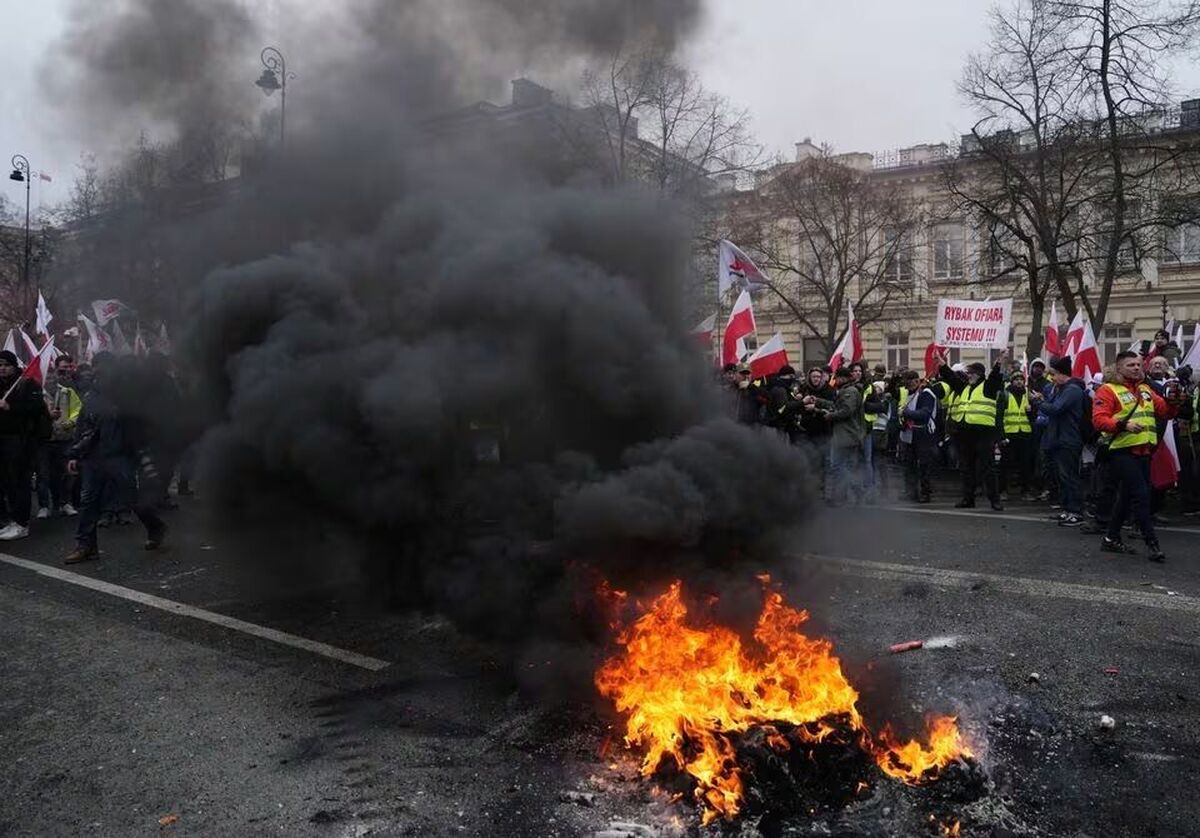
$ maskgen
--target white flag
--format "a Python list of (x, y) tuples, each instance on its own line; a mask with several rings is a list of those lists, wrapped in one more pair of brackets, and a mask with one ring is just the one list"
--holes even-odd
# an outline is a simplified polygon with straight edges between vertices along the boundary
[(42, 294), (39, 288), (36, 312), (36, 323), (35, 334), (39, 334), (48, 337), (50, 336), (49, 325), (53, 318), (50, 312)]
[(111, 342), (107, 334), (98, 326), (84, 315), (80, 313), (77, 318), (83, 323), (88, 334), (88, 342), (85, 352), (85, 361), (90, 362), (97, 353), (111, 350)]
[(120, 356), (132, 354), (133, 350), (131, 345), (124, 334), (119, 320), (112, 320), (112, 350), (115, 354)]
[(718, 247), (719, 274), (718, 279), (718, 293), (723, 296), (731, 287), (747, 290), (757, 290), (769, 283), (766, 276), (747, 255), (729, 240), (720, 240)]
[(124, 303), (116, 299), (109, 299), (105, 300), (94, 300), (92, 304), (97, 326), (103, 327), (129, 309)]

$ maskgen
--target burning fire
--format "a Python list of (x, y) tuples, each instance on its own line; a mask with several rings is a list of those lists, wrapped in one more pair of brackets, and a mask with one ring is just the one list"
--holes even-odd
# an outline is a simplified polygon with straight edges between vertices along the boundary
[(759, 725), (768, 731), (768, 742), (779, 751), (789, 748), (787, 740), (769, 728), (774, 724), (805, 725), (794, 732), (815, 743), (834, 732), (837, 724), (849, 724), (884, 773), (911, 784), (927, 780), (948, 763), (971, 754), (959, 735), (954, 716), (930, 719), (928, 743), (896, 741), (888, 727), (875, 739), (866, 728), (856, 705), (859, 695), (847, 679), (829, 640), (809, 638), (801, 630), (809, 614), (789, 607), (779, 592), (768, 589), (753, 635), (757, 645), (749, 649), (735, 631), (719, 625), (699, 627), (688, 624), (681, 582), (676, 581), (616, 637), (621, 650), (605, 662), (595, 675), (596, 686), (626, 717), (625, 743), (645, 749), (640, 772), (649, 778), (667, 760), (694, 779), (696, 800), (702, 805), (704, 822), (736, 816), (742, 807), (743, 783), (732, 736)]

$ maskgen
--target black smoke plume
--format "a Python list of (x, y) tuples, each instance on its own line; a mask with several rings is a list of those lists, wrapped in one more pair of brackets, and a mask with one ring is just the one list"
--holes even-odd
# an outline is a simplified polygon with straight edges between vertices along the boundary
[[(335, 21), (311, 14), (299, 41), (312, 46), (310, 69), (293, 83), (286, 152), (275, 148), (262, 170), (245, 174), (217, 207), (179, 219), (155, 219), (154, 239), (172, 265), (187, 338), (179, 361), (196, 382), (207, 417), (200, 455), (202, 479), (231, 526), (281, 534), (336, 532), (341, 551), (324, 547), (320, 561), (351, 564), (398, 598), (452, 615), (460, 624), (540, 658), (576, 644), (596, 626), (578, 615), (599, 578), (634, 587), (688, 574), (718, 584), (730, 568), (764, 569), (780, 532), (795, 521), (806, 503), (807, 465), (781, 438), (734, 424), (686, 333), (691, 234), (669, 201), (638, 187), (606, 188), (585, 169), (572, 169), (547, 145), (496, 133), (431, 137), (429, 120), (464, 102), (466, 92), (495, 86), (512, 59), (584, 60), (639, 37), (675, 44), (691, 33), (701, 15), (698, 0), (560, 3), (549, 0), (475, 0), (471, 3), (356, 3)], [(116, 13), (80, 4), (68, 38), (91, 45), (71, 74), (93, 105), (132, 107), (183, 134), (189, 130), (188, 96), (199, 89), (216, 113), (241, 107), (242, 91), (219, 95), (233, 66), (250, 78), (258, 55), (238, 33), (255, 30), (235, 3), (127, 0)], [(126, 65), (113, 56), (141, 56), (148, 38), (170, 39), (150, 55), (189, 54), (187, 72), (150, 60)], [(142, 22), (167, 21), (150, 35)]]

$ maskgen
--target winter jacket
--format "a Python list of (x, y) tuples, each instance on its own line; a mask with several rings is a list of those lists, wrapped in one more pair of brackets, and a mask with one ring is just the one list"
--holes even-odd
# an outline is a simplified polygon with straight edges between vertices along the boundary
[[(939, 406), (938, 396), (928, 387), (923, 387), (916, 395), (915, 399), (910, 398), (908, 405), (902, 407), (902, 413), (906, 429), (912, 431), (914, 443), (924, 439), (932, 440), (938, 437), (936, 426), (936, 418)], [(933, 419), (933, 431), (929, 428)]]
[[(8, 410), (0, 410), (0, 436), (17, 436), (33, 439), (36, 435), (38, 422), (46, 414), (46, 407), (43, 399), (40, 385), (32, 379), (22, 378), (7, 398)], [(6, 383), (0, 383), (0, 395), (12, 385), (12, 380)]]
[(866, 434), (866, 427), (863, 418), (862, 391), (850, 383), (837, 388), (835, 401), (816, 399), (816, 408), (827, 411), (831, 429), (830, 445), (835, 448), (856, 448), (861, 446)]
[[(827, 437), (831, 431), (830, 421), (820, 411), (802, 411), (799, 419), (801, 428), (809, 437), (818, 438)], [(811, 395), (818, 400), (831, 402), (836, 399), (837, 393), (831, 386), (813, 387), (806, 383), (801, 386), (801, 397)]]
[(113, 457), (130, 456), (137, 448), (128, 437), (126, 426), (115, 402), (106, 392), (94, 388), (86, 394), (83, 408), (77, 421), (74, 440), (66, 455), (68, 459), (97, 461)]
[(1069, 449), (1082, 450), (1084, 443), (1081, 431), (1081, 422), (1083, 414), (1089, 402), (1081, 379), (1073, 378), (1060, 386), (1055, 386), (1050, 395), (1038, 407), (1039, 414), (1048, 418), (1040, 444), (1043, 450)]

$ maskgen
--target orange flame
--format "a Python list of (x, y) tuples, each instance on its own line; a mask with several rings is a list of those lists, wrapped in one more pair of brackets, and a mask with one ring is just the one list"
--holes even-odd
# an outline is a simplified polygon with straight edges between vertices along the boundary
[[(885, 727), (878, 744), (873, 744), (857, 707), (858, 694), (847, 679), (829, 641), (807, 637), (801, 630), (809, 615), (788, 606), (779, 592), (768, 590), (753, 635), (759, 648), (747, 649), (737, 633), (723, 626), (696, 627), (688, 624), (681, 582), (676, 581), (616, 638), (622, 650), (604, 662), (594, 677), (598, 688), (626, 718), (625, 744), (645, 750), (640, 772), (648, 777), (669, 761), (696, 780), (694, 794), (703, 809), (704, 824), (720, 817), (731, 819), (739, 813), (744, 789), (731, 734), (776, 722), (807, 726), (838, 715), (857, 731), (881, 768), (889, 775), (911, 783), (919, 782), (960, 756), (971, 755), (960, 739), (953, 716), (931, 720), (929, 745), (914, 741), (899, 745)], [(818, 723), (808, 737), (816, 742), (836, 729), (832, 725)], [(768, 731), (768, 743), (787, 742), (775, 731)]]

